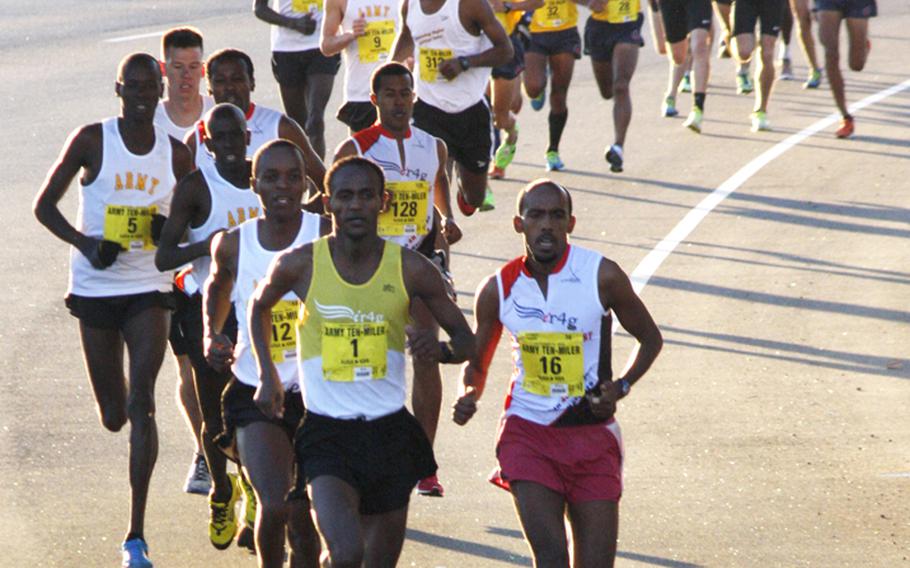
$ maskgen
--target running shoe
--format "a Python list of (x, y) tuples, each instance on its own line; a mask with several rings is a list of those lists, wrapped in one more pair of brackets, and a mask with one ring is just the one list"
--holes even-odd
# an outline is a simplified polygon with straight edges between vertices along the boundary
[(241, 494), (239, 483), (237, 475), (232, 473), (228, 475), (232, 492), (228, 502), (216, 502), (209, 498), (211, 513), (209, 528), (210, 539), (213, 546), (219, 550), (223, 550), (229, 547), (237, 532), (237, 520), (235, 510), (235, 506)]
[(764, 111), (755, 111), (750, 115), (751, 121), (751, 131), (756, 132), (771, 131), (772, 129), (770, 124)]
[(538, 96), (530, 99), (530, 104), (531, 108), (535, 111), (540, 111), (544, 107), (546, 100), (546, 90), (544, 89)]
[(505, 169), (510, 165), (514, 158), (517, 147), (517, 136), (516, 142), (510, 144), (505, 141), (498, 147), (494, 155), (494, 168), (489, 176), (494, 179), (502, 179), (505, 175)]
[(780, 79), (785, 81), (794, 80), (795, 76), (792, 69), (792, 63), (791, 59), (787, 58), (783, 58), (781, 61), (781, 66)]
[(141, 538), (134, 538), (123, 542), (121, 547), (122, 555), (122, 568), (153, 568), (153, 564), (148, 557), (148, 547), (145, 541)]
[(717, 59), (727, 59), (731, 58), (731, 54), (729, 46), (725, 40), (721, 39), (719, 43), (717, 54)]
[(244, 476), (240, 476), (239, 479), (243, 497), (243, 518), (236, 539), (238, 546), (249, 550), (255, 554), (255, 526), (257, 510), (257, 500), (253, 489)]
[(486, 212), (495, 209), (495, 201), (493, 192), (489, 185), (487, 185), (485, 193), (484, 199), (479, 208), (480, 212)]
[(692, 91), (692, 87), (690, 75), (690, 72), (687, 71), (684, 75), (681, 81), (679, 88), (679, 92), (684, 93), (688, 93)]
[(752, 81), (748, 73), (743, 72), (743, 73), (736, 73), (737, 90), (737, 94), (749, 94), (753, 92), (754, 86)]
[(464, 198), (460, 190), (456, 190), (456, 202), (459, 209), (462, 214), (467, 217), (471, 216), (476, 212), (476, 208), (468, 203)]
[(702, 130), (703, 111), (699, 110), (698, 108), (694, 108), (690, 113), (683, 126), (695, 132), (700, 134)]
[(444, 497), (444, 489), (435, 474), (419, 481), (417, 487), (417, 491), (419, 495), (431, 497)]
[(211, 478), (204, 455), (200, 454), (196, 454), (188, 472), (184, 487), (184, 492), (191, 494), (208, 495), (211, 490)]
[(606, 160), (610, 165), (611, 172), (618, 173), (623, 171), (623, 147), (617, 144), (612, 144), (607, 150), (605, 157)]
[(836, 137), (841, 139), (850, 138), (854, 133), (854, 117), (843, 117), (836, 132)]
[(661, 107), (661, 112), (662, 116), (667, 117), (676, 117), (679, 113), (676, 107), (675, 102), (675, 97), (671, 96), (665, 97), (665, 99)]
[(560, 157), (557, 151), (548, 151), (546, 154), (546, 171), (561, 171), (565, 169), (565, 166)]
[(822, 73), (820, 69), (812, 69), (806, 81), (803, 85), (803, 89), (815, 89), (819, 87), (821, 83)]

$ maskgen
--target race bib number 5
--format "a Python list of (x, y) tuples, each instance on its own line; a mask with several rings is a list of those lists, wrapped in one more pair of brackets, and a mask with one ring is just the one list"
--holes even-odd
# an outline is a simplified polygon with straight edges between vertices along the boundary
[(367, 323), (336, 323), (324, 322), (322, 332), (322, 351), (323, 373), (325, 380), (339, 382), (347, 382), (384, 379), (387, 371), (387, 322)]
[(428, 207), (429, 184), (425, 181), (401, 181), (397, 182), (387, 182), (386, 187), (392, 196), (387, 210), (380, 214), (378, 232), (380, 236), (398, 236), (423, 235), (427, 234), (426, 222)]
[(430, 83), (446, 79), (438, 71), (439, 65), (444, 61), (453, 57), (453, 51), (450, 49), (439, 49), (425, 48), (421, 47), (419, 51), (419, 55), (420, 77), (422, 81)]
[(299, 300), (280, 300), (272, 309), (271, 339), (270, 348), (270, 353), (272, 361), (277, 364), (282, 363), (288, 358), (296, 358), (297, 336), (296, 320), (299, 308)]
[(527, 392), (543, 396), (565, 396), (576, 397), (584, 395), (584, 375), (583, 338), (581, 333), (540, 332), (521, 332), (518, 337), (524, 374), (523, 387)]
[(395, 25), (393, 20), (382, 20), (380, 21), (371, 21), (366, 24), (364, 35), (357, 38), (358, 54), (360, 62), (365, 63), (373, 63), (387, 60), (395, 35)]
[(151, 231), (152, 218), (157, 212), (157, 207), (138, 207), (122, 205), (108, 205), (105, 211), (103, 235), (103, 239), (117, 242), (125, 250), (129, 251), (146, 250), (153, 250), (155, 247), (152, 240)]

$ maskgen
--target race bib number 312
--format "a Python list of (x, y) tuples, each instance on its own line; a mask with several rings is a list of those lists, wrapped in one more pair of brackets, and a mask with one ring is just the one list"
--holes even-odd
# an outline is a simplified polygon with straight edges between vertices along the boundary
[(523, 388), (528, 392), (543, 396), (563, 396), (578, 397), (584, 395), (584, 375), (583, 338), (581, 333), (544, 332), (523, 332), (518, 335), (522, 364), (524, 371)]
[(425, 48), (421, 47), (419, 51), (419, 55), (420, 77), (422, 81), (430, 83), (438, 81), (445, 80), (444, 76), (439, 73), (438, 68), (442, 62), (453, 57), (453, 53), (451, 49), (439, 49)]

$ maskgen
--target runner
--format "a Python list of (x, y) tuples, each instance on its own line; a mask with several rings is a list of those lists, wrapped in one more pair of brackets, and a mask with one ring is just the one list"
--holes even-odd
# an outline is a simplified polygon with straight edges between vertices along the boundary
[[(264, 279), (271, 261), (282, 252), (314, 240), (330, 230), (328, 220), (300, 209), (306, 186), (302, 152), (288, 140), (274, 140), (262, 147), (254, 157), (252, 188), (261, 201), (263, 217), (249, 219), (236, 229), (215, 236), (211, 277), (206, 281), (205, 300), (206, 355), (211, 365), (218, 369), (230, 368), (234, 374), (223, 394), (224, 431), (217, 442), (238, 457), (259, 501), (255, 545), (260, 568), (281, 567), (284, 561), (285, 530), (290, 546), (290, 566), (319, 566), (320, 542), (309, 514), (309, 503), (304, 499), (287, 502), (285, 498), (292, 485), (294, 465), (293, 435), (304, 410), (298, 387), (294, 320), (299, 302), (293, 294), (286, 295), (275, 310), (271, 333), (283, 341), (272, 344), (271, 357), (277, 368), (282, 385), (287, 390), (281, 419), (273, 420), (262, 414), (252, 400), (260, 381), (251, 349), (247, 306), (258, 282)], [(238, 327), (236, 349), (230, 332), (224, 327), (236, 308)]]
[[(463, 425), (476, 413), (476, 401), (483, 392), (488, 368), (504, 326), (510, 334), (514, 366), (497, 442), (498, 469), (491, 481), (511, 491), (522, 528), (532, 550), (535, 566), (569, 566), (570, 555), (574, 566), (614, 566), (618, 522), (618, 502), (622, 493), (623, 446), (619, 426), (614, 417), (616, 404), (646, 372), (663, 346), (660, 332), (620, 266), (596, 252), (568, 244), (568, 235), (574, 227), (571, 197), (563, 187), (549, 180), (536, 180), (519, 192), (518, 211), (512, 225), (523, 237), (526, 256), (511, 261), (479, 286), (475, 308), (478, 352), (462, 370), (463, 392), (454, 406), (454, 422)], [(632, 361), (617, 381), (611, 381), (611, 324), (614, 311), (622, 326), (639, 342)], [(568, 552), (565, 516), (571, 525), (573, 553)]]
[(680, 89), (680, 85), (684, 78), (689, 86), (689, 70), (691, 66), (691, 57), (687, 54), (686, 62), (682, 65), (678, 65), (673, 61), (672, 54), (668, 53), (662, 18), (660, 11), (660, 5), (658, 0), (648, 0), (650, 11), (651, 30), (656, 52), (660, 55), (666, 55), (669, 63), (668, 83), (661, 107), (661, 116), (670, 118), (678, 116), (678, 111), (676, 107), (676, 96), (679, 91), (690, 92), (691, 88), (687, 91)]
[[(722, 36), (718, 49), (718, 58), (724, 59), (729, 58), (733, 55), (732, 46), (732, 39), (735, 34), (734, 27), (736, 25), (731, 17), (734, 9), (734, 4), (733, 0), (713, 0), (714, 10), (721, 25), (721, 32)], [(737, 94), (751, 94), (754, 90), (754, 85), (751, 76), (749, 61), (745, 62), (738, 62), (735, 78), (736, 84)]]
[(803, 89), (814, 89), (819, 87), (821, 83), (822, 70), (819, 64), (815, 46), (815, 42), (812, 33), (812, 14), (809, 8), (809, 0), (790, 0), (790, 6), (793, 13), (799, 36), (799, 41), (807, 62), (810, 67), (809, 73), (806, 81), (803, 85)]
[(835, 135), (839, 138), (850, 138), (854, 132), (854, 118), (847, 109), (844, 81), (840, 70), (839, 45), (839, 38), (841, 22), (846, 21), (849, 48), (848, 57), (849, 68), (854, 71), (861, 71), (865, 66), (871, 46), (868, 36), (868, 19), (877, 15), (877, 6), (875, 0), (815, 0), (815, 9), (819, 25), (819, 38), (825, 50), (825, 66), (833, 97), (842, 117)]
[(458, 180), (457, 204), (465, 216), (471, 216), (476, 209), (489, 210), (494, 207), (492, 194), (486, 182), (492, 149), (492, 129), (490, 112), (484, 95), (490, 72), (487, 68), (507, 63), (513, 55), (511, 43), (486, 0), (404, 0), (402, 4), (401, 29), (393, 50), (393, 60), (402, 62), (411, 57), (418, 67), (416, 91), (418, 99), (414, 109), (414, 125), (445, 141), (451, 161), (456, 165)]
[[(268, 141), (278, 138), (288, 139), (298, 145), (304, 153), (308, 175), (313, 185), (321, 192), (325, 167), (297, 122), (277, 111), (254, 104), (251, 100), (251, 94), (255, 88), (254, 71), (253, 63), (247, 53), (231, 48), (218, 51), (209, 58), (206, 64), (208, 88), (216, 103), (230, 103), (245, 111), (245, 116), (250, 135), (247, 147), (247, 158), (251, 159), (257, 150)], [(204, 129), (200, 123), (192, 136), (186, 139), (187, 146), (194, 152), (197, 168), (206, 161), (213, 161), (212, 155), (202, 148), (201, 139)], [(314, 199), (318, 206), (322, 200)]]
[[(200, 83), (204, 75), (203, 38), (198, 29), (190, 27), (172, 28), (163, 35), (161, 45), (162, 68), (165, 79), (165, 97), (157, 107), (154, 122), (178, 141), (183, 141), (203, 114), (215, 104), (211, 97), (200, 95)], [(178, 368), (177, 400), (194, 438), (195, 452), (184, 486), (184, 492), (207, 495), (211, 488), (211, 480), (205, 460), (201, 439), (202, 419), (195, 391), (192, 362), (187, 354), (187, 339), (182, 335), (181, 327), (187, 308), (182, 289), (175, 284), (174, 295), (176, 306), (171, 318), (169, 340)], [(183, 283), (192, 288), (195, 284), (184, 275)]]
[[(381, 169), (368, 159), (351, 156), (336, 163), (327, 174), (327, 209), (332, 214), (334, 230), (328, 237), (281, 255), (255, 294), (250, 313), (253, 347), (260, 370), (261, 384), (253, 399), (265, 416), (281, 415), (285, 393), (269, 356), (272, 310), (282, 296), (292, 291), (303, 301), (298, 322), (298, 361), (307, 414), (296, 435), (297, 465), (303, 472), (291, 497), (309, 492), (317, 526), (328, 549), (326, 561), (330, 566), (394, 566), (404, 541), (409, 495), (418, 481), (436, 471), (432, 449), (421, 426), (405, 408), (405, 345), (414, 357), (434, 362), (457, 363), (473, 355), (474, 338), (460, 310), (447, 295), (442, 279), (428, 260), (377, 235), (378, 216), (383, 205), (384, 179)], [(432, 331), (409, 325), (409, 303), (419, 298), (452, 339), (442, 344)]]
[[(335, 76), (340, 68), (340, 58), (337, 54), (330, 57), (324, 56), (319, 49), (320, 39), (319, 29), (324, 16), (322, 0), (273, 0), (271, 8), (269, 0), (254, 0), (254, 13), (257, 18), (271, 25), (272, 72), (278, 84), (282, 103), (286, 113), (302, 126), (320, 160), (324, 159), (326, 150), (324, 113), (332, 92)], [(306, 158), (307, 149), (301, 145)]]
[(327, 0), (320, 39), (320, 48), (326, 57), (341, 53), (345, 66), (344, 82), (344, 102), (338, 111), (337, 118), (348, 126), (351, 134), (370, 127), (377, 119), (376, 109), (371, 102), (370, 78), (374, 70), (389, 59), (394, 38), (399, 28), (399, 14), (396, 0)]
[[(174, 183), (192, 169), (192, 160), (186, 148), (153, 123), (156, 107), (164, 89), (157, 59), (146, 53), (134, 53), (124, 58), (119, 65), (115, 91), (120, 100), (120, 116), (81, 127), (70, 136), (57, 162), (53, 165), (35, 201), (36, 218), (58, 238), (71, 245), (71, 265), (66, 305), (79, 322), (83, 352), (102, 425), (114, 433), (130, 422), (129, 449), (130, 517), (128, 530), (122, 546), (123, 565), (132, 568), (152, 567), (144, 534), (144, 521), (149, 484), (158, 452), (154, 385), (167, 348), (172, 275), (159, 272), (154, 265), (156, 215), (167, 215)], [(79, 209), (75, 228), (61, 213), (57, 205), (81, 169)], [(129, 370), (124, 377), (124, 344), (129, 353)]]
[[(231, 103), (220, 103), (207, 113), (204, 121), (206, 149), (214, 155), (214, 163), (203, 162), (198, 169), (180, 181), (175, 189), (170, 214), (162, 232), (160, 247), (156, 255), (156, 264), (161, 271), (170, 271), (192, 262), (192, 277), (195, 282), (204, 283), (209, 274), (211, 243), (217, 233), (260, 215), (260, 201), (250, 189), (250, 164), (245, 157), (249, 135), (243, 112)], [(222, 431), (221, 396), (231, 374), (213, 368), (206, 361), (203, 345), (203, 300), (200, 290), (186, 297), (187, 304), (181, 330), (194, 369), (196, 394), (203, 419), (203, 447), (213, 482), (209, 497), (210, 512), (209, 535), (213, 546), (223, 550), (230, 545), (238, 531), (234, 505), (240, 496), (237, 478), (226, 471), (226, 458), (214, 444), (214, 437)], [(250, 494), (245, 497), (243, 525), (237, 543), (251, 548), (255, 518), (255, 498)], [(236, 336), (237, 321), (230, 317), (225, 333)], [(186, 247), (180, 243), (187, 234)]]
[(632, 105), (630, 93), (630, 83), (637, 64), (639, 49), (645, 44), (640, 33), (644, 20), (639, 0), (624, 2), (593, 0), (588, 7), (593, 11), (585, 25), (585, 54), (590, 55), (594, 74), (602, 97), (608, 100), (615, 97), (613, 108), (614, 134), (614, 143), (607, 148), (604, 154), (612, 172), (623, 172), (625, 138), (632, 116)]
[(494, 154), (493, 167), (488, 176), (493, 179), (501, 179), (505, 177), (505, 170), (511, 163), (516, 152), (518, 135), (517, 114), (522, 107), (521, 82), (521, 75), (524, 69), (524, 41), (517, 26), (527, 11), (533, 11), (543, 6), (543, 0), (522, 0), (515, 3), (501, 0), (489, 0), (491, 6), (497, 19), (503, 27), (512, 44), (514, 57), (507, 63), (493, 68), (491, 73), (490, 94), (494, 127), (505, 132), (505, 138), (498, 146)]
[[(751, 60), (754, 51), (757, 46), (760, 59), (757, 70), (759, 87), (755, 96), (755, 104), (750, 118), (752, 132), (770, 131), (771, 127), (767, 117), (767, 106), (775, 78), (774, 59), (775, 44), (780, 30), (781, 16), (786, 6), (783, 0), (737, 0), (734, 4), (734, 19), (733, 40), (734, 53), (739, 63), (746, 64)], [(755, 27), (760, 20), (760, 40), (756, 46)]]
[(550, 74), (550, 112), (548, 117), (549, 141), (545, 156), (546, 171), (559, 171), (566, 168), (559, 155), (558, 148), (568, 118), (567, 95), (574, 69), (575, 60), (581, 58), (581, 39), (577, 30), (578, 12), (573, 0), (546, 0), (544, 5), (533, 12), (530, 28), (531, 40), (525, 57), (526, 65), (524, 76), (525, 90), (533, 110), (542, 110), (545, 101), (547, 79)]
[[(447, 253), (435, 250), (436, 234), (441, 231), (445, 245), (454, 244), (462, 237), (453, 217), (446, 170), (447, 154), (444, 142), (410, 124), (414, 104), (413, 75), (404, 65), (393, 61), (380, 67), (373, 73), (371, 98), (380, 118), (377, 124), (356, 134), (341, 144), (335, 156), (335, 162), (347, 156), (363, 156), (373, 161), (383, 170), (390, 199), (388, 207), (379, 217), (379, 233), (383, 238), (420, 253), (432, 260), (441, 256), (441, 267), (447, 269)], [(442, 398), (442, 380), (438, 363), (412, 358), (415, 380), (412, 395), (412, 406), (414, 414), (432, 444), (435, 439)], [(421, 328), (432, 330), (438, 337), (438, 326), (421, 300), (413, 300), (410, 312)], [(418, 483), (418, 494), (443, 497), (444, 489), (435, 474)], [(440, 221), (435, 221), (434, 206)]]
[(697, 133), (701, 132), (710, 65), (710, 28), (712, 19), (710, 0), (660, 0), (660, 9), (663, 20), (667, 43), (669, 44), (673, 62), (677, 65), (684, 65), (689, 50), (691, 52), (693, 73), (694, 77), (693, 108), (683, 125)]

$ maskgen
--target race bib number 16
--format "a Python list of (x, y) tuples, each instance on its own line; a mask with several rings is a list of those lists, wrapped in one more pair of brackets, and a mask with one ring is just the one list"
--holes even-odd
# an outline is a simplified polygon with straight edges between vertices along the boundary
[(542, 332), (521, 332), (518, 336), (524, 373), (523, 388), (528, 392), (543, 396), (561, 396), (578, 397), (584, 395), (584, 375), (583, 338), (581, 333)]

